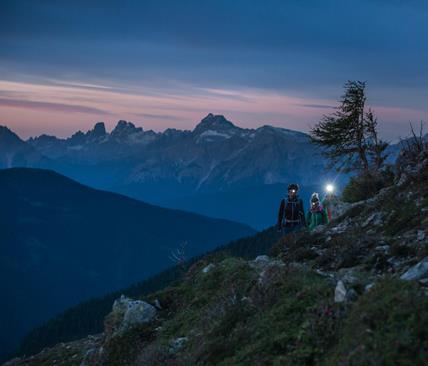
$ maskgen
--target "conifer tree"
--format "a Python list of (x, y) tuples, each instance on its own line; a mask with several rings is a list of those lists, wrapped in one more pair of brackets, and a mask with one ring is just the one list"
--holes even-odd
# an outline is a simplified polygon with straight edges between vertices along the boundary
[(323, 148), (323, 152), (326, 157), (330, 159), (331, 167), (335, 166), (340, 170), (347, 172), (352, 171), (357, 171), (363, 174), (367, 174), (373, 169), (377, 169), (381, 168), (386, 158), (384, 152), (388, 144), (378, 138), (377, 127), (377, 120), (373, 113), (370, 109), (366, 112), (366, 98), (365, 91), (366, 83), (359, 81), (349, 81), (344, 86), (345, 92), (340, 101), (340, 105), (332, 115), (324, 116), (321, 121), (317, 123), (311, 131), (311, 136), (312, 142)]

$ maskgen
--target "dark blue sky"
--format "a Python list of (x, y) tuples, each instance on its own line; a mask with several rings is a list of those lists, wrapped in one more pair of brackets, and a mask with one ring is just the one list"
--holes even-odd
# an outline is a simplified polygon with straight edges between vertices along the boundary
[(251, 127), (265, 123), (305, 130), (333, 105), (342, 92), (342, 84), (349, 79), (367, 80), (369, 101), (380, 116), (384, 135), (391, 139), (406, 133), (409, 120), (427, 120), (428, 74), (428, 2), (415, 0), (303, 1), (268, 0), (262, 1), (221, 0), (213, 1), (192, 0), (170, 1), (39, 1), (1, 0), (0, 8), (0, 123), (10, 125), (24, 135), (46, 132), (66, 134), (78, 128), (88, 128), (96, 120), (104, 120), (111, 124), (118, 118), (130, 119), (148, 128), (162, 129), (168, 126), (190, 128), (208, 112), (223, 113), (238, 124)]

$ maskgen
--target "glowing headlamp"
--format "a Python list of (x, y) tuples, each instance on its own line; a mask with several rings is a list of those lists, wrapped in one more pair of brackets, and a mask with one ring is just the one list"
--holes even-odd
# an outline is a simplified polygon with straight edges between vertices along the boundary
[(327, 184), (325, 188), (326, 192), (328, 193), (332, 193), (334, 190), (334, 186), (331, 184)]

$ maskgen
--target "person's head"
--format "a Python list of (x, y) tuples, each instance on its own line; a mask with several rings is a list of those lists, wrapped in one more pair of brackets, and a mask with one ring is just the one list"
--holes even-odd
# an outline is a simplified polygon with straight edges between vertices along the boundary
[(311, 196), (310, 205), (311, 203), (311, 209), (315, 209), (319, 208), (320, 204), (320, 201), (318, 193), (314, 192)]
[(334, 190), (335, 192), (335, 188), (334, 185), (329, 183), (330, 184), (327, 184), (325, 188), (326, 194), (326, 199), (331, 199), (335, 197)]
[(298, 184), (293, 183), (288, 185), (288, 195), (291, 197), (296, 197), (298, 193), (299, 189), (299, 188)]

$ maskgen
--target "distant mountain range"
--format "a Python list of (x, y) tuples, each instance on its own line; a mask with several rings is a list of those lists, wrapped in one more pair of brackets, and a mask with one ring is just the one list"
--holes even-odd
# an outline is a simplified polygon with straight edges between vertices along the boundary
[[(242, 222), (259, 229), (269, 226), (274, 222), (278, 203), (285, 193), (285, 186), (289, 181), (298, 182), (303, 188), (304, 199), (315, 189), (320, 190), (327, 181), (338, 177), (325, 171), (325, 162), (316, 147), (312, 145), (307, 134), (277, 127), (265, 126), (255, 129), (247, 129), (238, 127), (221, 115), (208, 114), (192, 131), (168, 129), (163, 132), (146, 131), (130, 122), (122, 121), (108, 134), (102, 122), (95, 124), (94, 128), (85, 133), (80, 131), (65, 139), (44, 135), (24, 141), (3, 126), (0, 138), (0, 146), (7, 146), (6, 152), (0, 151), (0, 167), (26, 166), (50, 168), (90, 186), (121, 193), (161, 206), (183, 209)], [(339, 185), (342, 177), (338, 178)]]
[[(23, 335), (30, 329), (68, 307), (88, 298), (104, 294), (142, 280), (174, 264), (169, 256), (186, 241), (185, 254), (187, 258), (203, 253), (231, 240), (252, 234), (254, 230), (247, 226), (229, 221), (210, 218), (195, 214), (153, 206), (118, 194), (92, 189), (51, 171), (25, 168), (0, 169), (0, 279), (0, 291), (3, 300), (0, 304), (0, 353), (12, 350)], [(30, 157), (34, 156), (33, 148), (29, 144)]]
[(14, 133), (6, 127), (0, 125), (0, 168), (5, 168), (17, 166), (22, 166), (45, 165), (49, 164), (49, 160), (28, 143), (22, 140)]

